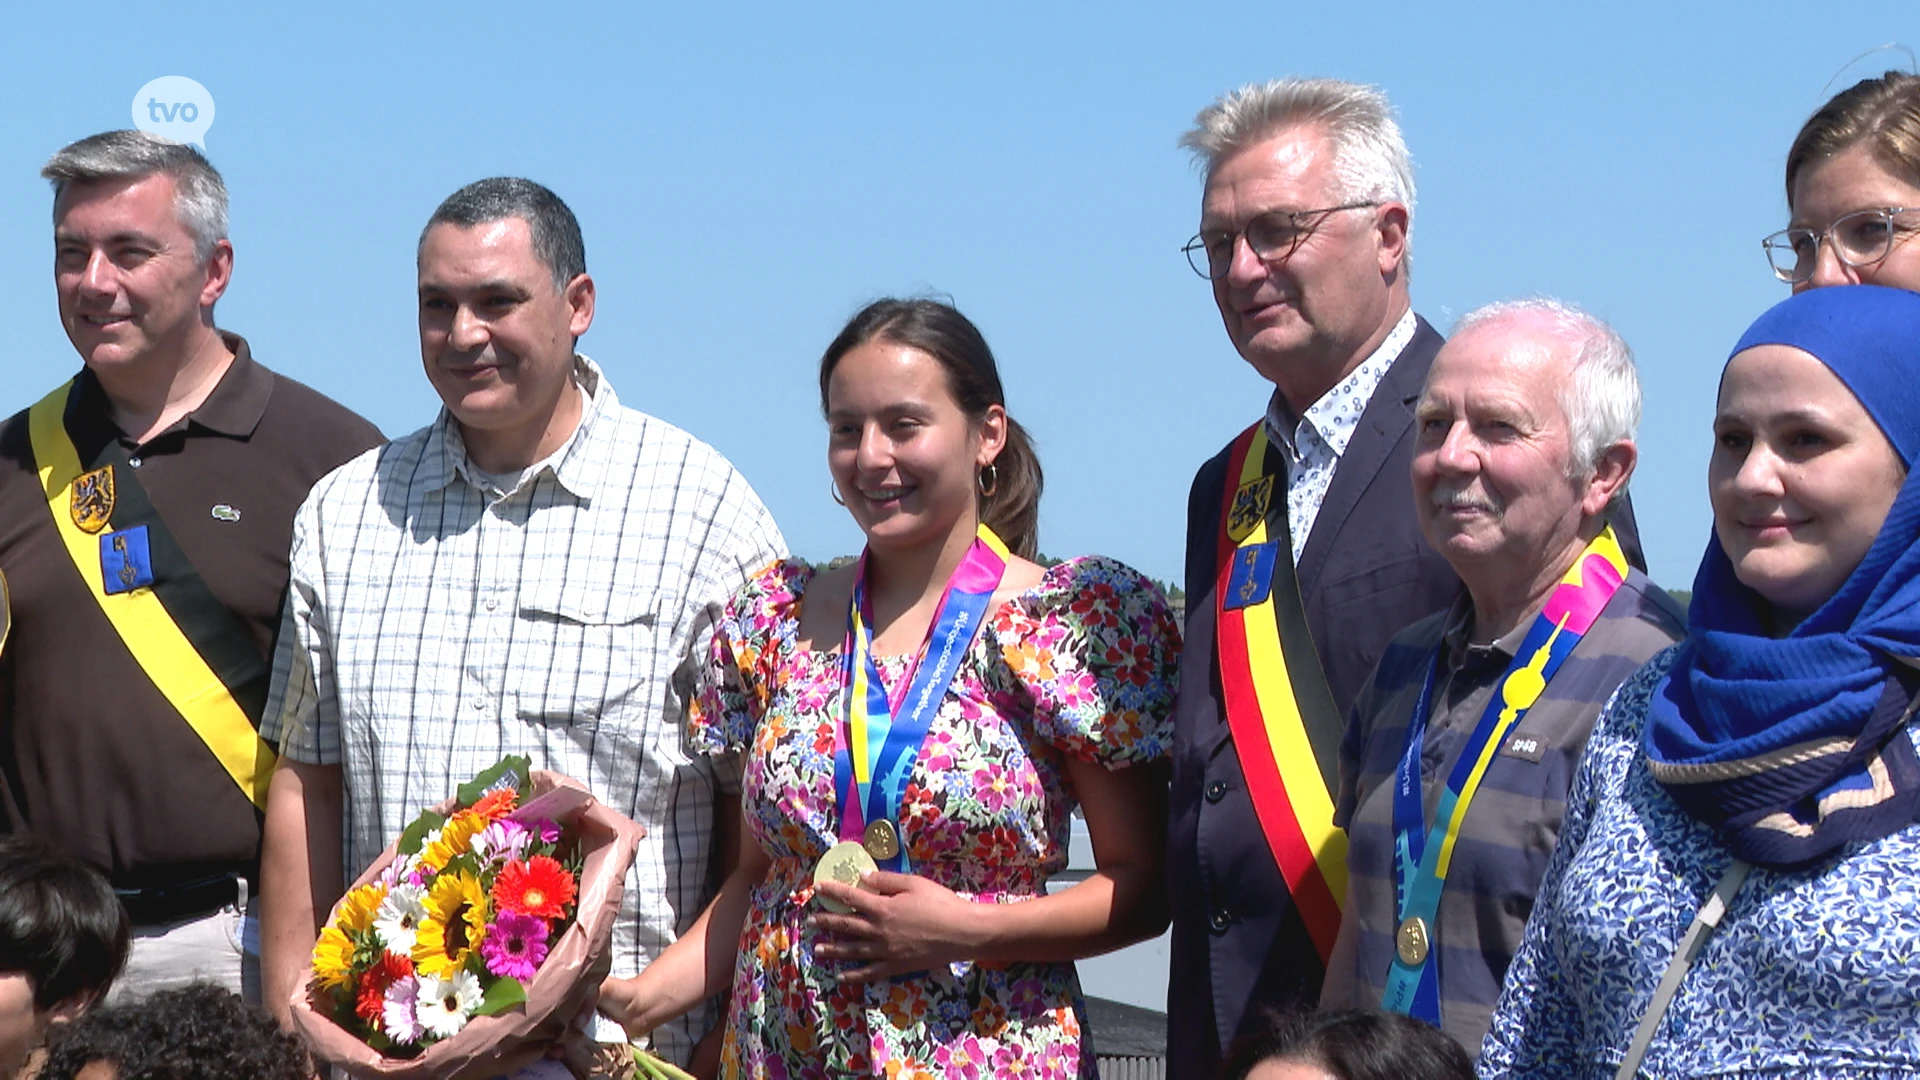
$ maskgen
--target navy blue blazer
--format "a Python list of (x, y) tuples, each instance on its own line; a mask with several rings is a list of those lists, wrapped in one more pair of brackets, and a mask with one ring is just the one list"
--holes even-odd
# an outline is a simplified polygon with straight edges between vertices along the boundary
[[(1254, 811), (1223, 711), (1215, 643), (1216, 556), (1229, 447), (1201, 466), (1190, 493), (1185, 578), (1187, 603), (1184, 647), (1176, 706), (1167, 860), (1173, 930), (1169, 996), (1169, 1075), (1177, 1080), (1212, 1080), (1222, 1054), (1254, 1007), (1303, 1009), (1316, 1004), (1325, 971), (1293, 908)], [(1345, 717), (1389, 640), (1407, 625), (1452, 603), (1462, 586), (1449, 565), (1424, 542), (1414, 511), (1410, 467), (1414, 443), (1413, 410), (1442, 337), (1422, 318), (1414, 337), (1381, 379), (1338, 466), (1296, 567), (1305, 615), (1337, 706)], [(1613, 522), (1631, 562), (1643, 567), (1629, 504)]]

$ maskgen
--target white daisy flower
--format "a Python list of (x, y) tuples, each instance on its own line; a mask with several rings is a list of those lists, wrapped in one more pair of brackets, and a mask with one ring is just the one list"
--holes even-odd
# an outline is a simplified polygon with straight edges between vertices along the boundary
[(424, 902), (426, 888), (417, 885), (399, 884), (389, 890), (375, 914), (374, 927), (389, 953), (397, 956), (410, 957), (419, 923), (427, 917)]
[(483, 999), (483, 992), (477, 977), (462, 968), (445, 980), (429, 976), (421, 976), (415, 1012), (419, 1024), (429, 1033), (441, 1038), (449, 1037), (461, 1030)]

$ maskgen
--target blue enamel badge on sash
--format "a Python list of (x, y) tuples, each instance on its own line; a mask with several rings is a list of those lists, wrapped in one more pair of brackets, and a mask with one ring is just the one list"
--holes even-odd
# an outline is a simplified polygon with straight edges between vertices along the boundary
[(103, 589), (106, 594), (111, 595), (153, 585), (154, 579), (149, 548), (147, 526), (142, 525), (102, 535), (100, 541)]
[(1278, 541), (1269, 541), (1264, 543), (1239, 547), (1232, 554), (1233, 564), (1230, 572), (1224, 606), (1229, 609), (1239, 609), (1254, 606), (1266, 600), (1271, 592), (1279, 550)]

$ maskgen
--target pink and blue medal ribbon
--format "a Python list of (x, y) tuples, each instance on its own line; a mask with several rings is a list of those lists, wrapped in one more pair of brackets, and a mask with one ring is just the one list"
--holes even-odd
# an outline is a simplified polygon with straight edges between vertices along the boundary
[(1442, 790), (1431, 832), (1425, 822), (1420, 781), (1422, 748), (1444, 644), (1436, 648), (1407, 730), (1393, 793), (1398, 921), (1395, 934), (1396, 950), (1383, 995), (1382, 1008), (1441, 1025), (1438, 973), (1439, 942), (1434, 930), (1443, 887), (1466, 813), (1495, 755), (1621, 585), (1630, 569), (1610, 526), (1585, 549), (1548, 598), (1509, 665)]
[(899, 839), (894, 853), (884, 858), (870, 849), (881, 869), (904, 873), (911, 870), (898, 820), (910, 771), (947, 689), (985, 619), (1010, 560), (1005, 544), (983, 523), (969, 549), (949, 578), (924, 642), (907, 673), (891, 694), (881, 677), (872, 650), (871, 613), (866, 594), (866, 555), (863, 551), (853, 587), (846, 645), (845, 726), (835, 754), (835, 787), (842, 840), (862, 841), (871, 822), (887, 822)]

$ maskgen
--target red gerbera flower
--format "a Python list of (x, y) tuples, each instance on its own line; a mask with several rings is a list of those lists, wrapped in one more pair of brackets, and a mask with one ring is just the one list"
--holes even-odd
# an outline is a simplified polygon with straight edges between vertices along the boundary
[(488, 822), (496, 821), (506, 817), (517, 807), (517, 792), (512, 788), (504, 788), (489, 793), (476, 802), (472, 809)]
[(360, 974), (357, 986), (355, 1013), (363, 1020), (378, 1027), (383, 1014), (385, 993), (391, 984), (400, 978), (413, 974), (413, 964), (409, 957), (383, 953), (379, 961)]
[(550, 919), (564, 918), (565, 906), (573, 902), (576, 891), (575, 879), (558, 861), (548, 856), (538, 855), (526, 861), (510, 860), (501, 871), (493, 887), (492, 895), (498, 910)]

